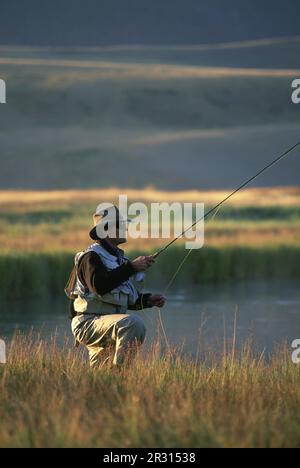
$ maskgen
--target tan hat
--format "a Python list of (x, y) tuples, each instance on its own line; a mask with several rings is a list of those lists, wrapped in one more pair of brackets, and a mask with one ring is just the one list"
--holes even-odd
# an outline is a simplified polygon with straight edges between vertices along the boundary
[(110, 226), (116, 228), (121, 224), (125, 225), (132, 220), (123, 217), (120, 212), (117, 206), (113, 205), (109, 205), (104, 208), (99, 205), (99, 206), (93, 216), (94, 227), (89, 234), (92, 240), (101, 240), (97, 233), (98, 228), (108, 232)]

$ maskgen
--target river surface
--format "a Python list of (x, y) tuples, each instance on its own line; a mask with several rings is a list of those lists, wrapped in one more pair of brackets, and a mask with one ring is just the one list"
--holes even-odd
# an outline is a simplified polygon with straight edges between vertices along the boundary
[[(238, 349), (251, 338), (253, 349), (258, 353), (264, 352), (270, 355), (281, 343), (286, 343), (290, 346), (293, 340), (300, 339), (300, 294), (299, 281), (269, 281), (265, 282), (247, 282), (231, 284), (209, 285), (174, 290), (169, 294), (167, 304), (161, 313), (164, 328), (169, 344), (180, 348), (183, 352), (195, 354), (207, 347), (211, 349), (222, 349), (224, 344), (224, 336), (229, 347), (232, 342), (234, 328), (236, 328), (236, 342)], [(38, 333), (45, 339), (50, 339), (51, 335), (56, 334), (58, 343), (62, 343), (65, 336), (71, 337), (67, 301), (63, 296), (52, 299), (2, 302), (0, 313), (0, 338), (9, 339), (17, 329), (25, 333), (31, 332)], [(147, 328), (147, 335), (146, 346), (152, 343), (159, 333), (164, 344), (165, 342), (157, 309), (151, 309), (141, 313)]]

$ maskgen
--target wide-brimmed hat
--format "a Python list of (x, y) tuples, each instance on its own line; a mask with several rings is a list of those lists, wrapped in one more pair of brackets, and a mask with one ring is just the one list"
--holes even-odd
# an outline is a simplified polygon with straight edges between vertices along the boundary
[(131, 221), (131, 220), (123, 217), (120, 212), (117, 206), (111, 205), (104, 208), (99, 206), (93, 216), (94, 227), (89, 234), (92, 240), (99, 240), (102, 238), (98, 236), (99, 230), (103, 232), (108, 232), (111, 228), (115, 228), (115, 229), (120, 227), (120, 225), (125, 227), (127, 223)]

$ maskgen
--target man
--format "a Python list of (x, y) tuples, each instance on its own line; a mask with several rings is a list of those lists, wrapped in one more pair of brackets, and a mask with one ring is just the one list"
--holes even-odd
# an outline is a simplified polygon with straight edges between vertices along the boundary
[(129, 311), (140, 310), (154, 306), (163, 307), (165, 303), (165, 299), (162, 295), (140, 294), (136, 287), (135, 282), (143, 279), (144, 272), (154, 264), (155, 260), (154, 256), (143, 256), (130, 261), (124, 257), (124, 252), (118, 246), (126, 242), (125, 232), (127, 220), (122, 217), (117, 207), (113, 206), (106, 209), (98, 209), (94, 215), (94, 227), (90, 233), (90, 238), (95, 241), (87, 250), (76, 255), (75, 260), (75, 268), (66, 289), (66, 293), (71, 299), (72, 331), (77, 342), (85, 345), (88, 349), (91, 367), (97, 367), (103, 360), (106, 351), (112, 349), (113, 353), (112, 359), (115, 366), (122, 365), (126, 358), (132, 358), (138, 346), (143, 343), (146, 331), (144, 323), (139, 316), (126, 313)]

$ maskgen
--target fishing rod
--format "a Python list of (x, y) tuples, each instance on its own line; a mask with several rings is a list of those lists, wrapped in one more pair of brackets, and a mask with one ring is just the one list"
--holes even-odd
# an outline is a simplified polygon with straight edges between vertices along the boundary
[(248, 185), (266, 171), (283, 159), (297, 147), (300, 145), (300, 142), (298, 142), (283, 153), (267, 165), (256, 174), (244, 182), (225, 198), (215, 206), (212, 208), (200, 218), (194, 222), (191, 226), (184, 230), (180, 235), (176, 237), (157, 252), (152, 257), (157, 258), (186, 233), (199, 223), (199, 222), (204, 220), (211, 214), (220, 207), (237, 193)]

